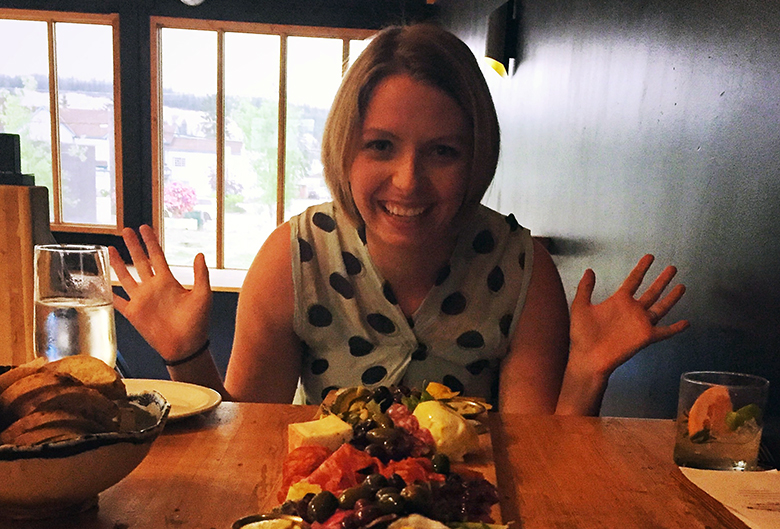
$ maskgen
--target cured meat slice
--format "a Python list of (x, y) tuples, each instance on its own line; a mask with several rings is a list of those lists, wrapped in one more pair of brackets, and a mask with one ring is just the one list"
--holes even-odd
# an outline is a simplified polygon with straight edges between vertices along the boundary
[(402, 477), (405, 483), (410, 484), (417, 482), (444, 481), (445, 475), (434, 472), (432, 464), (430, 459), (421, 457), (415, 458), (408, 458), (398, 461), (390, 461), (386, 467), (382, 470), (382, 474), (389, 478), (394, 472)]
[(315, 470), (306, 478), (306, 482), (319, 485), (323, 490), (327, 490), (336, 494), (347, 488), (358, 485), (368, 473), (379, 467), (380, 462), (363, 451), (357, 449), (350, 444), (344, 444), (332, 454)]
[(302, 480), (307, 477), (315, 470), (331, 455), (331, 451), (325, 447), (314, 445), (298, 447), (287, 454), (283, 463), (282, 470), (282, 487), (278, 493), (277, 498), (281, 503), (285, 500), (289, 488), (292, 484)]

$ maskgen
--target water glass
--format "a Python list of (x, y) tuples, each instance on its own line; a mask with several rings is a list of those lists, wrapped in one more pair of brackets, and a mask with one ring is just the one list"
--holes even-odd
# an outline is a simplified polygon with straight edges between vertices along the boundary
[(116, 362), (116, 333), (107, 247), (96, 245), (55, 245), (35, 245), (34, 258), (35, 333), (35, 355), (53, 361), (67, 356), (86, 355), (98, 358), (113, 368)]
[(759, 447), (763, 426), (763, 417), (768, 394), (769, 383), (765, 378), (747, 374), (710, 371), (684, 373), (681, 378), (678, 406), (676, 439), (674, 451), (674, 461), (680, 466), (719, 470), (756, 470)]

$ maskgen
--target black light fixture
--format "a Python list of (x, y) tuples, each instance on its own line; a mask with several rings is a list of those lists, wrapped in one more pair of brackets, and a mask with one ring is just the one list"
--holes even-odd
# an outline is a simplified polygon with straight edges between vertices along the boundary
[(515, 66), (519, 59), (518, 47), (519, 41), (519, 24), (515, 0), (509, 0), (489, 14), (488, 25), (488, 30), (486, 42), (485, 58), (489, 65), (502, 76), (507, 76), (510, 68), (510, 59), (515, 59)]

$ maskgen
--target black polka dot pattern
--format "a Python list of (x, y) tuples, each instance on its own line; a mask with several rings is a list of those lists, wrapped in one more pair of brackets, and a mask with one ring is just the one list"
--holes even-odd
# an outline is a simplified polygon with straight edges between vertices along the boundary
[(502, 270), (498, 265), (489, 273), (487, 280), (487, 284), (490, 291), (495, 293), (499, 292), (504, 285), (504, 274)]
[(418, 347), (412, 354), (411, 359), (414, 361), (423, 361), (427, 359), (428, 355), (428, 346), (422, 343), (418, 343)]
[(439, 286), (444, 283), (449, 276), (451, 272), (451, 268), (449, 264), (447, 264), (440, 269), (437, 274), (435, 281), (435, 286)]
[(381, 381), (387, 374), (387, 370), (382, 366), (374, 366), (369, 368), (364, 371), (361, 377), (361, 381), (366, 385), (372, 385), (377, 383)]
[(458, 392), (464, 395), (464, 390), (465, 388), (462, 382), (456, 377), (452, 375), (445, 375), (442, 380), (442, 383), (448, 387), (452, 391)]
[(313, 248), (308, 242), (301, 238), (298, 238), (300, 258), (301, 262), (308, 262), (312, 260), (313, 256)]
[(374, 345), (366, 339), (359, 336), (353, 336), (348, 340), (349, 350), (351, 355), (355, 357), (360, 357), (365, 356), (371, 353), (374, 349)]
[(487, 254), (493, 251), (495, 247), (495, 240), (491, 230), (485, 229), (478, 233), (475, 237), (472, 243), (472, 247), (475, 252), (479, 254)]
[(358, 236), (362, 243), (365, 245), (367, 244), (366, 231), (365, 225), (361, 226), (357, 229)]
[(346, 299), (352, 299), (354, 296), (354, 289), (350, 281), (338, 273), (333, 272), (329, 279), (329, 283), (332, 288), (343, 297)]
[(506, 314), (502, 316), (499, 322), (499, 327), (500, 331), (504, 336), (508, 337), (513, 317), (513, 314), (509, 313), (511, 314)]
[(338, 390), (340, 386), (328, 386), (322, 390), (320, 397), (321, 400), (324, 400), (328, 395), (331, 391)]
[(489, 361), (486, 359), (481, 359), (467, 365), (466, 368), (471, 374), (477, 376), (481, 374), (489, 365)]
[(366, 320), (370, 327), (382, 334), (388, 335), (393, 333), (396, 329), (395, 324), (387, 317), (378, 313), (372, 313), (367, 315)]
[(460, 292), (454, 292), (444, 299), (441, 304), (441, 312), (451, 316), (463, 313), (467, 305), (467, 301), (464, 295)]
[(457, 339), (456, 342), (460, 347), (471, 349), (479, 348), (483, 347), (485, 343), (483, 336), (479, 332), (475, 330), (463, 332)]
[(312, 374), (317, 375), (321, 375), (326, 372), (329, 366), (329, 362), (325, 359), (320, 358), (314, 360), (311, 365), (311, 370)]
[(332, 323), (333, 319), (332, 313), (325, 307), (316, 303), (308, 309), (308, 320), (310, 324), (316, 327), (327, 327)]
[(383, 285), (383, 295), (391, 304), (395, 305), (399, 304), (396, 297), (389, 282), (385, 281)]
[(320, 212), (318, 212), (313, 215), (312, 220), (313, 224), (322, 230), (329, 233), (336, 229), (336, 225), (335, 220), (330, 216)]
[(359, 274), (362, 270), (362, 265), (356, 256), (349, 252), (342, 252), (342, 257), (345, 267), (345, 269), (348, 275), (355, 275)]

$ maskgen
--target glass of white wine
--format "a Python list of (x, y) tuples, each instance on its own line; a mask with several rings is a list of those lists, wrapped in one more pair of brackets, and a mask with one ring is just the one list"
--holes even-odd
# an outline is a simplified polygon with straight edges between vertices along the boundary
[(35, 355), (53, 361), (67, 356), (86, 355), (101, 359), (113, 368), (116, 363), (116, 332), (107, 247), (96, 245), (56, 245), (36, 245), (34, 253), (35, 299)]

